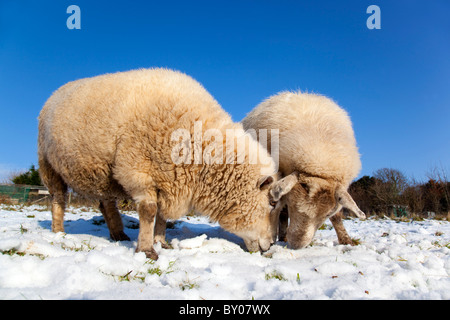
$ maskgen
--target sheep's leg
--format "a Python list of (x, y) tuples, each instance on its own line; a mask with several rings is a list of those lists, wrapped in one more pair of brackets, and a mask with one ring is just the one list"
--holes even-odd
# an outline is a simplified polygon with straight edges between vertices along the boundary
[(138, 244), (136, 252), (144, 252), (147, 258), (154, 260), (158, 260), (158, 256), (156, 252), (153, 247), (155, 218), (157, 214), (157, 206), (156, 202), (151, 202), (143, 201), (138, 204), (138, 210), (140, 225), (138, 240)]
[(102, 213), (104, 217), (109, 230), (111, 239), (115, 241), (128, 241), (131, 239), (124, 233), (123, 229), (124, 229), (121, 217), (116, 205), (116, 200), (104, 200), (100, 201), (100, 205), (99, 208)]
[(347, 244), (353, 245), (353, 241), (352, 240), (348, 234), (344, 226), (342, 220), (342, 218), (343, 214), (341, 209), (340, 211), (331, 217), (330, 216), (330, 220), (332, 223), (337, 235), (339, 243), (340, 244), (349, 245)]
[(51, 209), (52, 215), (52, 231), (56, 233), (57, 232), (64, 232), (64, 222), (65, 200), (65, 193), (59, 192), (52, 194), (52, 205)]
[(167, 243), (165, 239), (166, 233), (166, 221), (159, 212), (156, 216), (155, 224), (154, 237), (154, 243), (160, 242), (162, 247), (166, 249), (170, 248), (169, 244)]
[(66, 199), (65, 198), (67, 191), (67, 186), (60, 175), (56, 172), (47, 160), (45, 156), (39, 154), (39, 170), (40, 176), (43, 182), (47, 187), (51, 196), (52, 202), (51, 208), (52, 216), (52, 232), (64, 232), (64, 215)]
[(288, 215), (288, 208), (286, 205), (281, 211), (279, 216), (279, 220), (278, 239), (280, 241), (287, 242), (287, 236), (288, 220), (289, 216)]

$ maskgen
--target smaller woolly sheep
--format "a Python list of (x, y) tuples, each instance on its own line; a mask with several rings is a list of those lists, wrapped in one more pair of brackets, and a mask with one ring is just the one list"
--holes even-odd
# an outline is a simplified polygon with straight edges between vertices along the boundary
[[(365, 214), (359, 209), (347, 191), (348, 186), (357, 175), (361, 167), (360, 159), (350, 119), (346, 112), (331, 100), (323, 96), (297, 92), (283, 92), (267, 99), (250, 112), (242, 122), (245, 129), (279, 129), (279, 167), (282, 179), (272, 186), (271, 193), (274, 201), (281, 200), (277, 207), (280, 211), (286, 204), (288, 209), (281, 211), (280, 221), (279, 238), (284, 238), (287, 229), (287, 240), (292, 248), (302, 248), (310, 243), (316, 231), (328, 217), (331, 220), (337, 233), (340, 243), (352, 244), (342, 222), (340, 209), (346, 208), (362, 219)], [(287, 226), (287, 211), (289, 215), (289, 226)], [(269, 140), (268, 150), (273, 150)]]

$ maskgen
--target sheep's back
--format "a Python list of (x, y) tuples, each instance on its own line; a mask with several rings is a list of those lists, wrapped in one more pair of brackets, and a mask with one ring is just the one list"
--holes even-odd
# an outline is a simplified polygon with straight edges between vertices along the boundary
[[(63, 178), (66, 183), (80, 193), (98, 197), (111, 192), (117, 196), (126, 196), (123, 190), (114, 178), (114, 172), (117, 149), (124, 137), (131, 135), (133, 139), (128, 139), (135, 145), (141, 145), (151, 155), (153, 148), (168, 148), (157, 143), (167, 139), (173, 131), (179, 128), (191, 128), (194, 121), (207, 118), (212, 126), (222, 126), (231, 120), (209, 93), (197, 82), (185, 74), (165, 69), (142, 69), (132, 71), (110, 74), (73, 81), (61, 87), (47, 101), (39, 117), (39, 152)], [(170, 161), (170, 149), (163, 160)], [(121, 146), (125, 151), (128, 146)]]
[(301, 93), (283, 92), (266, 100), (256, 107), (243, 121), (245, 129), (251, 128), (258, 129), (280, 129), (279, 167), (281, 172), (288, 174), (293, 171), (304, 172), (313, 175), (337, 180), (344, 184), (348, 184), (358, 175), (361, 165), (351, 122), (348, 114), (331, 100), (323, 96), (318, 95)]

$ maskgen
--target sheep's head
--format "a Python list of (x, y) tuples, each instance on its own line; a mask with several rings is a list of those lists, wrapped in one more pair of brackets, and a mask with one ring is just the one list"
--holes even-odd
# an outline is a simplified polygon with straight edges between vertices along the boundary
[(334, 180), (300, 174), (294, 172), (271, 186), (271, 193), (275, 201), (280, 200), (284, 195), (288, 208), (290, 221), (287, 234), (287, 239), (291, 247), (297, 249), (305, 247), (311, 242), (316, 231), (324, 222), (326, 219), (331, 217), (343, 208), (347, 208), (358, 217), (365, 218), (365, 214), (361, 211), (343, 186)]
[(275, 210), (276, 203), (273, 202), (269, 192), (274, 180), (273, 176), (267, 176), (258, 180), (258, 181), (244, 197), (246, 199), (245, 203), (235, 204), (231, 211), (223, 217), (220, 221), (221, 226), (227, 230), (236, 234), (243, 239), (248, 250), (252, 252), (259, 251), (267, 251), (276, 239), (278, 225), (279, 213)]

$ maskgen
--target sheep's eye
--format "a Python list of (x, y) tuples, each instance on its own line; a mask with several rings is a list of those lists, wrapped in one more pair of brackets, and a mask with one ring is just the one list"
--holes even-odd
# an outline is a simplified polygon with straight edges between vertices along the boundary
[(307, 184), (306, 183), (302, 183), (300, 184), (303, 189), (307, 192), (309, 192), (309, 188)]
[(269, 203), (271, 206), (275, 207), (277, 203), (276, 201), (272, 200), (270, 200)]

